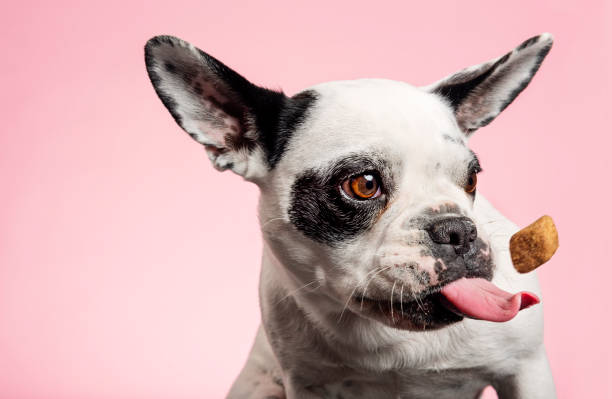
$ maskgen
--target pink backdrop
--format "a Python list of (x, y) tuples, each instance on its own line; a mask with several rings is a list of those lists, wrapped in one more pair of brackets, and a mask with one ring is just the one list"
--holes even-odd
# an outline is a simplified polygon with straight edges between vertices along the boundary
[(142, 47), (149, 36), (170, 33), (194, 42), (258, 84), (292, 93), (320, 81), (364, 77), (384, 77), (424, 85), (460, 68), (498, 56), (532, 35), (548, 30), (555, 35), (556, 44), (529, 88), (491, 125), (479, 131), (471, 143), (486, 170), (480, 177), (480, 190), (511, 219), (524, 226), (544, 213), (556, 218), (562, 245), (554, 259), (540, 270), (546, 311), (545, 338), (560, 398), (612, 397), (609, 299), (610, 263), (610, 81), (612, 42), (610, 2), (526, 1), (504, 2), (478, 1), (437, 4), (431, 2), (365, 3), (327, 1), (298, 8), (291, 2), (188, 2), (175, 0), (152, 5), (148, 2), (45, 2), (4, 6), (0, 18), (2, 57), (0, 68), (2, 127), (0, 138), (0, 398), (218, 398), (224, 395), (244, 362), (259, 321), (257, 287), (261, 243), (256, 216), (257, 189), (233, 175), (214, 171), (201, 148), (180, 131), (155, 95), (145, 72)]

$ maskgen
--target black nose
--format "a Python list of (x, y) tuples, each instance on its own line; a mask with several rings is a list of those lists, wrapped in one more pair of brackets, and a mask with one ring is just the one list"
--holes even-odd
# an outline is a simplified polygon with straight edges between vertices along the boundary
[(461, 255), (469, 251), (471, 244), (477, 237), (477, 230), (475, 225), (468, 217), (450, 217), (434, 221), (427, 230), (431, 238), (435, 243), (451, 245), (454, 249), (456, 254)]

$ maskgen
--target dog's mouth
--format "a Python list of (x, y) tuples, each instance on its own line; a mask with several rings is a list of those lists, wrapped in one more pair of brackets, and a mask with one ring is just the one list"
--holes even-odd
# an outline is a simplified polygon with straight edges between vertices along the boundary
[(406, 300), (375, 299), (366, 297), (355, 297), (354, 299), (358, 305), (361, 312), (366, 315), (393, 327), (401, 329), (412, 330), (428, 330), (437, 329), (462, 320), (464, 317), (457, 312), (451, 311), (448, 307), (443, 304), (444, 298), (440, 292), (436, 292), (424, 296), (418, 299)]
[(371, 298), (357, 295), (353, 298), (357, 303), (361, 312), (382, 322), (396, 328), (411, 330), (426, 330), (437, 329), (462, 320), (465, 317), (496, 322), (505, 322), (515, 317), (519, 311), (540, 302), (535, 294), (528, 292), (521, 292), (512, 294), (502, 290), (486, 279), (480, 278), (461, 278), (443, 286), (432, 288), (431, 292), (420, 297), (384, 298)]

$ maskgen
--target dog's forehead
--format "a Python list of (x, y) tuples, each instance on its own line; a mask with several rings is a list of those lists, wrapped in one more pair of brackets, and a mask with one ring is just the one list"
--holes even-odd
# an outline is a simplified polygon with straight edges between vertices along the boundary
[(419, 154), (439, 153), (457, 145), (465, 146), (466, 139), (459, 129), (451, 109), (440, 97), (405, 83), (381, 79), (362, 79), (360, 80), (331, 82), (317, 85), (308, 89), (316, 94), (317, 99), (309, 111), (308, 116), (293, 136), (288, 148), (289, 158), (294, 164), (304, 166), (314, 166), (339, 158), (342, 154), (388, 150), (404, 156), (418, 150)]

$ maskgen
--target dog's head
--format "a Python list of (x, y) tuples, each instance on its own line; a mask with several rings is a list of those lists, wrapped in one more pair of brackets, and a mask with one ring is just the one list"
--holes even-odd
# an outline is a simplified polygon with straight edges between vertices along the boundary
[(158, 35), (147, 43), (145, 50), (147, 68), (155, 90), (178, 124), (203, 146), (217, 170), (230, 169), (261, 188), (260, 215), (265, 242), (298, 285), (318, 284), (322, 295), (326, 295), (341, 308), (400, 328), (421, 330), (440, 327), (462, 319), (456, 312), (450, 311), (439, 293), (442, 287), (464, 277), (491, 280), (494, 272), (493, 253), (474, 213), (477, 175), (481, 168), (477, 156), (467, 147), (468, 138), (475, 130), (490, 123), (527, 86), (552, 44), (551, 36), (546, 34), (529, 39), (502, 57), (463, 70), (426, 87), (417, 88), (404, 83), (375, 79), (334, 82), (318, 85), (291, 97), (254, 85), (216, 59), (178, 38)]

